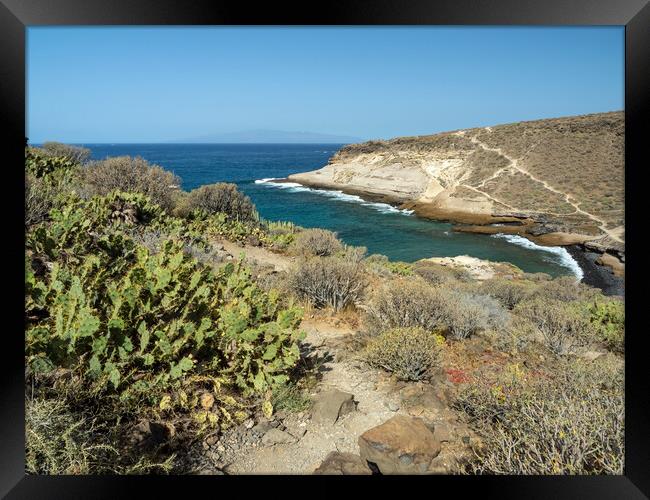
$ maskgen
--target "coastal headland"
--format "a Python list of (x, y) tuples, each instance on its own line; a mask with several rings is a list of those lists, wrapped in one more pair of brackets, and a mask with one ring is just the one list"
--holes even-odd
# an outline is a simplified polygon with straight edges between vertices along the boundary
[(292, 174), (286, 179), (312, 188), (337, 190), (412, 211), (419, 217), (455, 223), (453, 230), (487, 234), (499, 233), (520, 235), (540, 245), (573, 247), (597, 255), (594, 265), (608, 266), (619, 280), (624, 276), (625, 245), (624, 226), (624, 112), (609, 112), (460, 130), (424, 136), (406, 137), (348, 145), (339, 150), (324, 167), (314, 171)]

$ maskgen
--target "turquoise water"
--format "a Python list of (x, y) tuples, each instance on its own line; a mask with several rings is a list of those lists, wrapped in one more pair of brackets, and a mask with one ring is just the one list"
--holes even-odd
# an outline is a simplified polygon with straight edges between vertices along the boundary
[(511, 262), (527, 272), (544, 272), (553, 276), (573, 274), (581, 275), (581, 270), (565, 249), (539, 247), (520, 237), (501, 237), (453, 232), (450, 224), (422, 219), (384, 204), (365, 202), (357, 197), (331, 191), (310, 189), (290, 183), (280, 184), (263, 181), (274, 178), (285, 178), (288, 174), (321, 168), (341, 145), (322, 144), (117, 144), (85, 144), (92, 150), (94, 159), (120, 155), (141, 156), (181, 176), (183, 189), (189, 190), (204, 184), (224, 181), (233, 182), (252, 199), (262, 217), (269, 220), (288, 220), (305, 227), (321, 227), (336, 231), (341, 239), (348, 244), (367, 247), (369, 253), (382, 253), (391, 259), (411, 262), (425, 257), (467, 255), (489, 260)]

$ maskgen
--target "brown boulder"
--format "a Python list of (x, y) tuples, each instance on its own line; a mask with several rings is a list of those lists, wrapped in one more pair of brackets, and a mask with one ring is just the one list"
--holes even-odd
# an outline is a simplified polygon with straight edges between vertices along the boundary
[(364, 460), (360, 457), (351, 453), (345, 453), (334, 451), (328, 455), (317, 469), (312, 473), (316, 475), (369, 475), (372, 473)]
[(359, 437), (360, 454), (362, 459), (376, 466), (382, 474), (425, 474), (431, 462), (440, 452), (440, 443), (422, 419), (401, 415), (397, 415), (382, 424), (367, 431)]

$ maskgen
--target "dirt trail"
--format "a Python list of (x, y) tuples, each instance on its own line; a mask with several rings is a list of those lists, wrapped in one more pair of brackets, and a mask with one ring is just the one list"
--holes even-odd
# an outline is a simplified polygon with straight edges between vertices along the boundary
[[(226, 470), (231, 474), (311, 474), (331, 451), (358, 453), (357, 437), (367, 430), (391, 418), (396, 413), (388, 408), (388, 401), (396, 400), (397, 394), (391, 395), (387, 386), (382, 387), (375, 382), (379, 379), (353, 361), (336, 361), (336, 349), (331, 346), (342, 338), (353, 333), (349, 328), (339, 328), (322, 323), (307, 320), (303, 322), (302, 327), (307, 333), (306, 343), (314, 348), (313, 355), (323, 356), (332, 359), (323, 366), (323, 377), (316, 388), (318, 392), (332, 389), (336, 389), (353, 394), (358, 403), (356, 411), (342, 417), (333, 425), (320, 425), (311, 421), (306, 414), (302, 420), (307, 430), (305, 434), (298, 442), (289, 444), (280, 444), (270, 447), (256, 446), (241, 450)], [(399, 403), (393, 402), (393, 408), (397, 408)]]
[[(509, 156), (503, 152), (501, 148), (491, 148), (481, 141), (475, 136), (469, 136), (470, 141), (487, 151), (495, 152), (503, 157), (511, 163), (498, 171), (489, 179), (484, 180), (479, 187), (485, 184), (486, 181), (491, 179), (508, 168), (513, 169), (525, 175), (535, 182), (540, 183), (546, 189), (562, 196), (567, 204), (571, 205), (574, 209), (576, 213), (582, 214), (597, 223), (599, 228), (606, 234), (614, 240), (623, 244), (623, 240), (614, 232), (606, 227), (606, 222), (596, 216), (581, 209), (576, 201), (567, 193), (561, 191), (551, 186), (545, 181), (537, 177), (518, 165), (518, 160)], [(483, 192), (475, 188), (476, 191)], [(485, 192), (484, 194), (489, 197)]]
[(263, 265), (270, 265), (274, 267), (276, 271), (287, 271), (290, 267), (294, 259), (291, 257), (274, 253), (263, 247), (246, 246), (244, 247), (222, 238), (218, 243), (223, 246), (224, 250), (230, 254), (235, 258), (239, 258), (242, 253), (245, 254), (246, 260), (254, 264)]
[(372, 369), (355, 360), (353, 356), (340, 357), (342, 342), (355, 332), (347, 326), (335, 326), (326, 321), (308, 319), (303, 321), (302, 328), (308, 333), (304, 344), (311, 349), (311, 355), (327, 361), (321, 366), (323, 376), (311, 395), (334, 389), (353, 394), (357, 405), (356, 411), (340, 417), (335, 424), (322, 424), (312, 421), (308, 412), (292, 415), (284, 419), (284, 425), (303, 428), (307, 431), (297, 442), (268, 446), (257, 442), (241, 448), (229, 460), (229, 464), (225, 469), (228, 474), (313, 474), (330, 452), (336, 451), (359, 454), (358, 437), (367, 430), (383, 423), (397, 414), (402, 414), (420, 417), (448, 437), (448, 441), (443, 441), (441, 454), (435, 459), (432, 471), (443, 474), (453, 473), (458, 460), (466, 449), (462, 437), (470, 435), (468, 427), (461, 423), (456, 412), (448, 408), (446, 404), (432, 395), (446, 384), (439, 381), (432, 384), (406, 383), (397, 382), (385, 372)]

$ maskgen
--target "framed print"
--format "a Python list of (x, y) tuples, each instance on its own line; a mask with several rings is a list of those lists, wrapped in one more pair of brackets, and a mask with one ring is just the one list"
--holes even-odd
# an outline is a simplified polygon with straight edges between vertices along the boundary
[(315, 9), (211, 3), (2, 0), (1, 88), (8, 187), (6, 316), (24, 325), (5, 329), (2, 401), (2, 492), (9, 498), (114, 498), (142, 482), (173, 495), (198, 482), (268, 487), (276, 481), (354, 481), (403, 489), (402, 480), (509, 498), (644, 498), (649, 495), (648, 384), (643, 368), (641, 231), (648, 83), (650, 7), (642, 1), (512, 2), (351, 2), (320, 5)]

